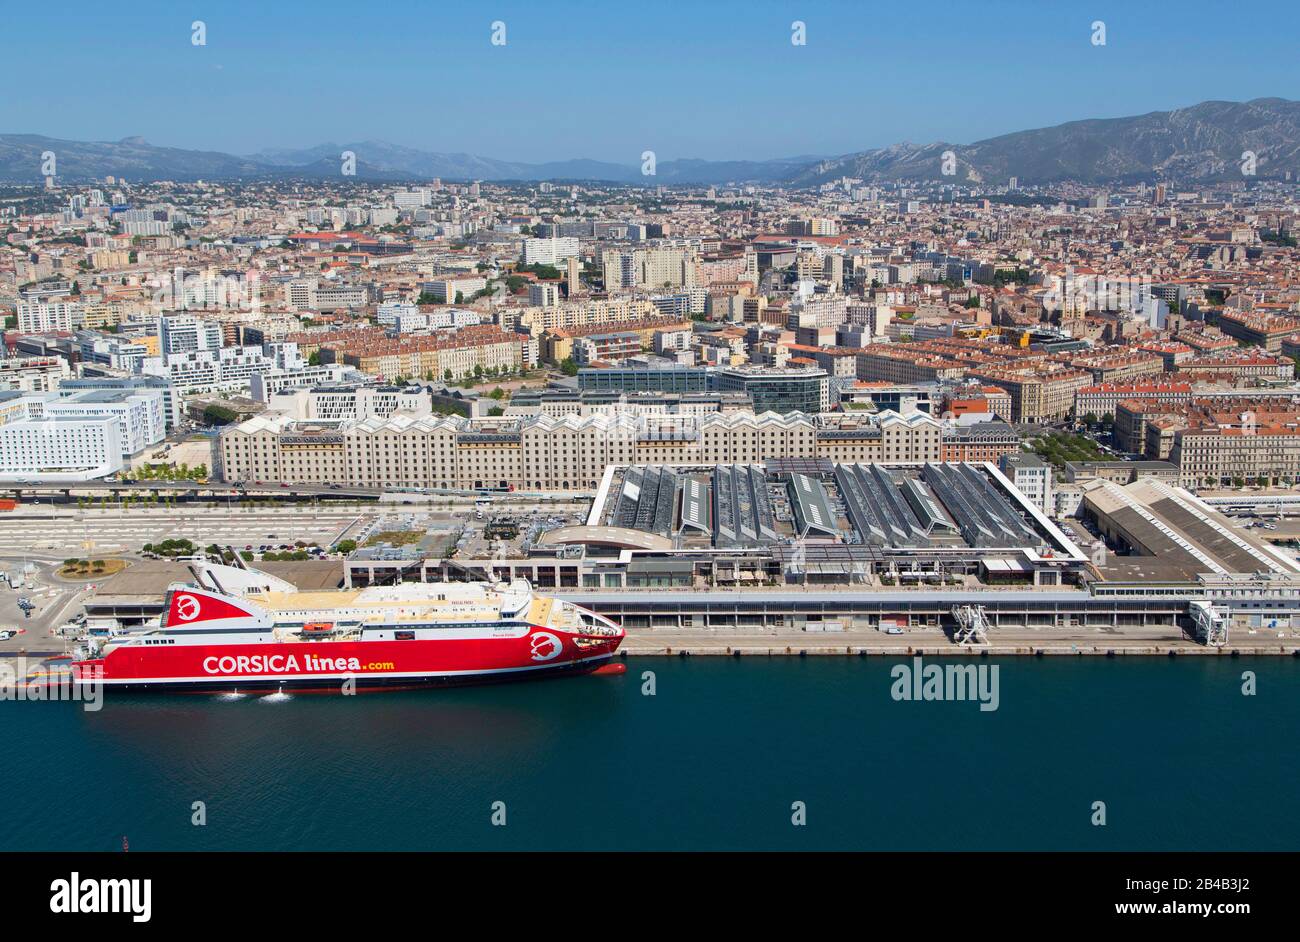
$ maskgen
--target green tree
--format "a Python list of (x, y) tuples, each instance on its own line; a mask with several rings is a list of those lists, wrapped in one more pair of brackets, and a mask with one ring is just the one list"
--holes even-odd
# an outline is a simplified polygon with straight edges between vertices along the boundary
[(572, 357), (566, 357), (560, 364), (560, 368), (563, 374), (567, 376), (576, 376), (578, 372), (578, 366)]

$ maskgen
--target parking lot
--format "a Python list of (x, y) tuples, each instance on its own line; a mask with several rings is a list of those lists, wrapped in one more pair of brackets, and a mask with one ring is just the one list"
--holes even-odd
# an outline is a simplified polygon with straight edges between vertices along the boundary
[[(97, 583), (93, 580), (63, 580), (56, 575), (57, 563), (8, 556), (0, 558), (0, 569), (16, 579), (21, 575), (21, 588), (11, 588), (7, 579), (0, 583), (0, 633), (16, 631), (12, 637), (0, 641), (0, 655), (9, 655), (21, 652), (38, 653), (63, 652), (65, 645), (64, 638), (56, 633), (57, 629), (80, 614), (82, 601)], [(25, 599), (29, 606), (21, 605)]]

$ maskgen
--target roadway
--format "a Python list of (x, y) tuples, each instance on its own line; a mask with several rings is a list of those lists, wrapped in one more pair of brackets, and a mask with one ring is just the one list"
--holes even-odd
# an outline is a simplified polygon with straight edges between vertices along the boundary
[[(462, 498), (443, 503), (407, 507), (391, 504), (251, 504), (232, 502), (181, 504), (166, 507), (142, 505), (79, 508), (74, 505), (47, 503), (21, 505), (13, 511), (0, 512), (0, 547), (11, 553), (45, 554), (58, 559), (139, 551), (145, 544), (186, 537), (201, 547), (214, 543), (239, 547), (302, 542), (326, 546), (345, 538), (358, 539), (374, 523), (383, 524), (385, 517), (410, 516), (437, 529), (448, 529), (474, 515), (476, 506), (474, 499)], [(521, 499), (491, 502), (491, 509), (483, 508), (485, 516), (495, 511), (517, 515), (546, 514), (585, 510), (585, 502), (549, 502)]]
[(60, 559), (140, 550), (145, 544), (186, 537), (201, 547), (214, 543), (239, 546), (304, 542), (328, 546), (365, 516), (352, 508), (276, 506), (245, 506), (210, 504), (167, 508), (134, 506), (128, 509), (117, 507), (81, 509), (43, 505), (0, 514), (0, 545), (9, 553), (46, 554)]
[(549, 503), (565, 503), (590, 498), (589, 492), (494, 492), (484, 495), (473, 489), (380, 488), (343, 485), (313, 484), (282, 484), (273, 482), (227, 483), (180, 480), (162, 481), (126, 480), (48, 484), (18, 481), (0, 481), (0, 493), (7, 493), (22, 501), (85, 497), (95, 498), (128, 495), (161, 495), (213, 499), (249, 497), (294, 500), (312, 499), (389, 501), (402, 500), (434, 501), (477, 498), (486, 496), (493, 500), (509, 503), (521, 500)]
[[(95, 580), (85, 581), (66, 580), (57, 576), (56, 571), (61, 561), (17, 555), (0, 556), (0, 567), (8, 573), (22, 573), (25, 564), (32, 565), (33, 571), (24, 575), (27, 585), (20, 589), (11, 589), (7, 583), (0, 584), (0, 627), (22, 629), (24, 633), (0, 642), (0, 655), (13, 655), (22, 652), (62, 652), (65, 646), (64, 638), (54, 634), (55, 630), (80, 612), (83, 600), (94, 590)], [(28, 598), (34, 607), (28, 618), (18, 605), (19, 598)]]

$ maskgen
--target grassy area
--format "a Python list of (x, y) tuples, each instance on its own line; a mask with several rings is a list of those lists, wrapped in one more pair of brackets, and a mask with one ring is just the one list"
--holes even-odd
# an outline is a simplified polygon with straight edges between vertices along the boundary
[(127, 562), (120, 559), (67, 559), (58, 571), (61, 577), (75, 579), (93, 579), (102, 578), (116, 574), (126, 568)]
[(411, 545), (420, 543), (426, 535), (424, 531), (418, 530), (411, 530), (407, 531), (385, 531), (374, 534), (366, 541), (365, 546), (373, 546), (381, 544), (389, 544), (393, 546)]
[(1101, 450), (1095, 442), (1085, 436), (1066, 432), (1050, 431), (1044, 435), (1028, 440), (1027, 446), (1041, 458), (1060, 470), (1068, 462), (1103, 461), (1119, 460)]

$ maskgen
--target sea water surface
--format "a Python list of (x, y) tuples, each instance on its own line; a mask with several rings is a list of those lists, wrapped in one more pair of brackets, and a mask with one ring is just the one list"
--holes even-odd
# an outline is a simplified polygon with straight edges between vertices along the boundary
[[(629, 658), (627, 674), (432, 691), (333, 696), (110, 695), (99, 713), (75, 703), (0, 703), (1, 850), (120, 850), (125, 837), (131, 850), (758, 849), (1300, 849), (1300, 758), (1300, 663), (1292, 659), (1223, 657), (982, 659), (975, 664), (998, 667), (999, 709), (985, 713), (973, 702), (906, 702), (891, 698), (893, 658)], [(1244, 671), (1255, 672), (1256, 695), (1242, 695)], [(1095, 826), (1095, 802), (1105, 802), (1105, 826)], [(207, 823), (196, 826), (195, 802), (201, 802)], [(793, 824), (800, 802), (805, 824)]]

